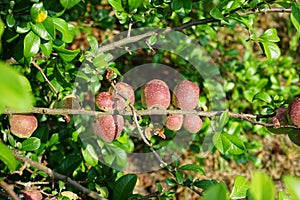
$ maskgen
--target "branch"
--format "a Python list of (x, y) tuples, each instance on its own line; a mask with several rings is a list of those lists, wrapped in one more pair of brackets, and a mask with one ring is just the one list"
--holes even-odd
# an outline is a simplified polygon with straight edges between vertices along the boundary
[(0, 187), (2, 187), (13, 200), (19, 200), (19, 198), (13, 190), (13, 186), (8, 184), (4, 181), (0, 181)]
[(292, 11), (292, 9), (276, 8), (264, 8), (264, 9), (252, 11), (249, 11), (242, 14), (242, 15), (246, 15), (260, 13), (266, 14), (267, 13), (291, 13)]
[(45, 74), (42, 69), (36, 62), (32, 62), (32, 65), (39, 70), (42, 75), (44, 79), (49, 85), (55, 93), (57, 95), (59, 93), (57, 89), (54, 87)]
[(61, 180), (75, 189), (82, 192), (82, 193), (87, 195), (93, 199), (101, 200), (105, 200), (105, 199), (99, 196), (99, 194), (86, 188), (78, 183), (74, 180), (66, 176), (53, 171), (53, 170), (39, 163), (40, 162), (32, 161), (32, 160), (21, 155), (15, 150), (13, 151), (12, 151), (15, 157), (15, 158), (23, 163), (27, 163), (31, 166), (46, 173), (47, 174), (51, 177), (55, 179)]
[[(114, 115), (131, 116), (138, 115), (136, 116), (155, 115), (168, 115), (172, 114), (172, 115), (176, 114), (187, 115), (197, 115), (203, 117), (214, 117), (219, 116), (225, 111), (213, 111), (209, 112), (196, 110), (167, 110), (155, 108), (151, 109), (143, 110), (136, 110), (132, 111), (132, 107), (130, 111), (125, 110), (121, 110), (107, 111), (107, 112), (91, 110), (79, 109), (62, 109), (64, 108), (59, 109), (49, 108), (33, 107), (30, 111), (24, 112), (19, 112), (8, 109), (4, 110), (3, 114), (21, 114), (32, 113), (36, 114), (59, 115), (85, 115), (99, 117), (99, 116)], [(261, 115), (238, 113), (227, 111), (229, 116), (230, 117), (242, 120), (246, 120), (253, 124), (260, 125), (267, 127), (275, 127), (274, 123), (267, 123), (256, 121), (261, 118), (266, 118)], [(298, 127), (293, 125), (281, 125), (275, 128), (291, 128), (298, 129)]]

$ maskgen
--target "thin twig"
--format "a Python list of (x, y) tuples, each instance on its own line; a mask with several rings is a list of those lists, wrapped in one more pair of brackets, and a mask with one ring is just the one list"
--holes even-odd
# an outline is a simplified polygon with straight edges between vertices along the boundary
[(19, 198), (15, 192), (14, 193), (13, 186), (8, 184), (4, 181), (2, 181), (4, 180), (0, 181), (0, 187), (2, 187), (13, 200), (19, 200)]
[[(138, 110), (134, 110), (134, 112), (125, 110), (121, 110), (107, 111), (107, 112), (91, 110), (79, 109), (65, 109), (63, 108), (59, 109), (49, 108), (33, 107), (30, 111), (24, 112), (20, 112), (8, 109), (4, 110), (3, 114), (21, 114), (32, 113), (36, 114), (59, 115), (80, 115), (97, 116), (95, 117), (101, 116), (112, 115), (116, 114), (124, 116), (132, 116), (137, 115), (135, 116), (156, 115), (170, 115), (168, 114), (177, 115), (197, 115), (203, 117), (214, 117), (219, 116), (225, 111), (211, 111), (211, 112), (192, 110), (172, 110), (156, 109)], [(236, 113), (228, 111), (229, 117), (248, 121), (253, 124), (261, 125), (267, 127), (272, 127), (276, 126), (272, 123), (267, 123), (256, 121), (256, 119), (262, 118), (262, 115), (249, 114), (241, 113)], [(298, 129), (298, 127), (293, 125), (282, 125), (277, 128), (291, 128)]]
[(49, 80), (45, 74), (42, 69), (37, 63), (33, 61), (32, 64), (33, 66), (39, 70), (42, 75), (44, 79), (49, 85), (55, 93), (57, 95), (59, 92), (58, 91)]
[(93, 191), (92, 191), (76, 182), (76, 181), (66, 176), (53, 171), (53, 170), (45, 166), (38, 162), (32, 160), (19, 154), (16, 150), (14, 150), (12, 151), (16, 159), (24, 163), (27, 162), (29, 165), (42, 171), (49, 175), (51, 178), (61, 180), (75, 189), (90, 197), (94, 199), (101, 200), (105, 200), (105, 199), (99, 196), (99, 194)]
[(262, 9), (253, 11), (249, 11), (241, 14), (241, 15), (245, 15), (254, 14), (260, 13), (264, 14), (269, 13), (291, 13), (292, 11), (292, 9), (276, 8), (266, 8)]

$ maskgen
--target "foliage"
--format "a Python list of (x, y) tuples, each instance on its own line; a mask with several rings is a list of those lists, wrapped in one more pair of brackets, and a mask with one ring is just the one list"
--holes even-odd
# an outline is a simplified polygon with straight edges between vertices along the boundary
[[(255, 172), (250, 181), (242, 176), (235, 177), (232, 188), (223, 181), (195, 178), (198, 174), (205, 175), (204, 167), (197, 154), (203, 150), (213, 154), (219, 151), (221, 158), (240, 164), (251, 162), (258, 168), (262, 166), (261, 158), (257, 154), (262, 148), (261, 142), (253, 140), (251, 134), (261, 137), (273, 136), (264, 125), (272, 125), (269, 118), (263, 116), (273, 116), (279, 107), (287, 107), (289, 102), (300, 93), (299, 80), (299, 66), (300, 7), (296, 1), (275, 1), (211, 0), (207, 1), (187, 0), (156, 0), (150, 1), (128, 0), (87, 1), (73, 0), (37, 0), (33, 1), (5, 0), (0, 2), (0, 59), (5, 60), (0, 62), (1, 69), (0, 78), (0, 130), (0, 182), (5, 181), (12, 184), (23, 183), (20, 187), (15, 187), (14, 191), (20, 196), (25, 187), (33, 188), (35, 182), (46, 182), (38, 188), (47, 198), (68, 199), (77, 198), (75, 194), (85, 199), (96, 198), (91, 194), (77, 185), (82, 186), (89, 191), (95, 191), (101, 198), (116, 199), (143, 199), (143, 194), (135, 194), (134, 190), (137, 184), (138, 174), (122, 172), (130, 160), (127, 155), (141, 151), (160, 156), (171, 161), (167, 163), (160, 159), (161, 167), (169, 172), (169, 177), (164, 178), (169, 189), (164, 188), (158, 181), (154, 195), (158, 199), (171, 199), (176, 197), (176, 187), (184, 187), (206, 199), (275, 199), (296, 199), (300, 197), (298, 189), (300, 182), (299, 178), (289, 174), (282, 178), (287, 193), (282, 192), (276, 193), (272, 177), (259, 171)], [(220, 113), (209, 117), (202, 116), (203, 126), (199, 132), (192, 135), (184, 131), (179, 133), (189, 137), (187, 144), (195, 162), (191, 164), (183, 163), (180, 157), (169, 154), (174, 152), (178, 144), (173, 142), (177, 132), (166, 129), (155, 130), (151, 116), (141, 116), (136, 120), (132, 117), (124, 117), (129, 124), (137, 124), (125, 127), (120, 137), (109, 144), (98, 138), (86, 124), (92, 124), (96, 118), (88, 116), (69, 115), (69, 113), (48, 114), (46, 109), (39, 113), (31, 107), (67, 110), (96, 110), (93, 97), (101, 91), (106, 91), (114, 81), (122, 80), (132, 68), (150, 63), (167, 65), (187, 79), (200, 86), (199, 110), (210, 114), (216, 111)], [(24, 139), (13, 136), (9, 128), (8, 115), (15, 113), (27, 113), (34, 111), (40, 125), (31, 138)], [(116, 57), (111, 50), (102, 51), (98, 50), (109, 45), (111, 35), (125, 30), (137, 37), (145, 33), (153, 33), (133, 44), (117, 45), (112, 48), (116, 53), (120, 49), (120, 57)], [(176, 46), (178, 38), (168, 32), (167, 26), (183, 33), (191, 40), (200, 44), (206, 52), (198, 51), (185, 43)], [(197, 67), (188, 62), (203, 54), (207, 55), (215, 64), (220, 77), (209, 79), (204, 77), (218, 72), (206, 66), (209, 61), (197, 62), (204, 69), (198, 74)], [(43, 167), (29, 166), (20, 157), (26, 158), (57, 173), (55, 180), (46, 171)], [(141, 90), (136, 86), (136, 102), (133, 107), (138, 111), (143, 109), (141, 101)], [(240, 117), (233, 117), (232, 113), (249, 113), (260, 117), (251, 121)], [(145, 140), (133, 136), (138, 126), (145, 127)], [(167, 49), (158, 47), (166, 38), (173, 42)], [(60, 174), (69, 177), (76, 182), (75, 186), (61, 178)], [(272, 22), (259, 24), (263, 17)], [(190, 52), (186, 58), (177, 52)], [(287, 16), (278, 18), (278, 10)], [(144, 48), (138, 51), (134, 45), (139, 45)], [(119, 39), (131, 36), (119, 34)], [(137, 80), (148, 77), (136, 76)], [(55, 181), (53, 185), (45, 183)], [(152, 30), (166, 30), (161, 32)]]

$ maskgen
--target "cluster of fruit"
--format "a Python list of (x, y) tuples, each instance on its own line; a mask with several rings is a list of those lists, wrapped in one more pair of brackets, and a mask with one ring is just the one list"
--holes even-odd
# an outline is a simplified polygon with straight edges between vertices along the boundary
[[(134, 91), (131, 86), (123, 82), (118, 82), (113, 89), (113, 87), (109, 88), (108, 92), (100, 92), (96, 97), (96, 103), (99, 109), (106, 111), (121, 110), (126, 109), (126, 101), (127, 99), (132, 106), (135, 101)], [(153, 79), (144, 85), (142, 89), (141, 100), (144, 107), (148, 109), (158, 108), (159, 109), (167, 109), (171, 103), (171, 95), (169, 87), (163, 80)], [(196, 84), (190, 81), (185, 80), (178, 83), (174, 89), (172, 96), (172, 102), (175, 107), (184, 110), (192, 110), (196, 108), (198, 104), (200, 89)], [(100, 116), (93, 125), (94, 132), (106, 141), (112, 141), (118, 137), (122, 131), (124, 124), (123, 116), (117, 115)], [(168, 115), (165, 121), (165, 125), (168, 129), (177, 131), (183, 126), (186, 130), (192, 133), (198, 132), (202, 126), (202, 119), (197, 115)]]

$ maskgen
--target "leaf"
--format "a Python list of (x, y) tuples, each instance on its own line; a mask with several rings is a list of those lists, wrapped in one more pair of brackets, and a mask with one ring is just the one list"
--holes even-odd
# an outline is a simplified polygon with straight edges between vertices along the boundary
[(276, 42), (280, 41), (280, 39), (277, 34), (277, 30), (274, 28), (270, 28), (272, 29), (267, 29), (259, 38), (266, 42)]
[(178, 184), (176, 182), (173, 178), (168, 178), (166, 179), (165, 180), (166, 184), (172, 187)]
[(44, 54), (45, 56), (49, 56), (52, 52), (53, 47), (53, 43), (52, 40), (50, 40), (46, 42), (42, 42), (40, 45), (41, 50)]
[(69, 24), (64, 20), (60, 18), (52, 18), (53, 22), (55, 29), (56, 29), (62, 33), (62, 41), (66, 43), (70, 43), (74, 40), (73, 39), (75, 33), (75, 29), (73, 25)]
[(137, 175), (133, 174), (127, 174), (118, 179), (114, 186), (113, 193), (113, 200), (122, 200), (127, 199), (132, 195), (134, 187), (135, 187), (137, 180)]
[(30, 14), (32, 19), (36, 22), (43, 22), (47, 17), (47, 13), (43, 6), (43, 2), (39, 2), (41, 3), (37, 3), (33, 4), (30, 10)]
[[(28, 84), (24, 84), (24, 79), (28, 81), (25, 77), (21, 76), (18, 72), (7, 64), (1, 61), (0, 62), (1, 71), (0, 76), (0, 108), (8, 107), (9, 108), (16, 111), (28, 111), (31, 109), (33, 101), (32, 94), (28, 89)], [(0, 109), (0, 114), (3, 110)]]
[(144, 0), (128, 0), (129, 8), (129, 10), (130, 12), (136, 9), (142, 4)]
[(184, 180), (184, 178), (182, 172), (176, 171), (175, 174), (176, 179), (179, 185), (180, 183), (180, 185), (183, 184)]
[(275, 191), (274, 184), (270, 177), (267, 175), (261, 172), (255, 171), (250, 184), (250, 200), (266, 200), (275, 199)]
[(247, 191), (249, 188), (249, 184), (245, 178), (246, 177), (241, 176), (237, 176), (236, 178), (235, 176), (234, 185), (232, 191), (230, 195), (230, 198), (233, 199), (241, 199), (246, 197), (247, 195)]
[(123, 7), (122, 6), (121, 0), (107, 0), (110, 5), (115, 9), (118, 11), (124, 11)]
[(277, 44), (276, 44), (272, 42), (261, 42), (261, 43), (263, 46), (264, 52), (266, 55), (269, 61), (273, 61), (278, 59), (280, 57), (281, 53), (280, 49)]
[(228, 122), (229, 120), (229, 115), (227, 111), (224, 111), (221, 115), (219, 121), (219, 126), (221, 130)]
[(71, 8), (80, 2), (82, 0), (60, 0), (61, 5), (66, 9), (70, 9)]
[(6, 20), (7, 26), (11, 28), (12, 27), (15, 25), (16, 21), (13, 15), (14, 14), (9, 14), (6, 16)]
[(201, 166), (193, 164), (187, 164), (182, 166), (178, 169), (192, 171), (201, 173), (201, 174), (205, 175), (205, 171), (203, 170)]
[(300, 8), (297, 2), (294, 2), (292, 6), (292, 11), (290, 16), (291, 20), (291, 21), (298, 32), (300, 32)]
[(285, 193), (281, 191), (281, 192), (278, 193), (278, 200), (293, 200), (291, 199), (286, 195), (288, 194), (285, 194)]
[(69, 62), (73, 60), (80, 52), (80, 49), (72, 50), (68, 50), (62, 47), (53, 46), (53, 47), (58, 54), (64, 61)]
[(55, 77), (59, 84), (65, 88), (67, 87), (71, 87), (71, 83), (70, 85), (69, 81), (66, 80), (66, 78), (60, 70), (57, 65), (55, 65), (53, 73)]
[(198, 180), (198, 179), (194, 181), (193, 185), (199, 188), (201, 188), (205, 191), (206, 190), (212, 186), (217, 184), (217, 181), (213, 180)]
[(292, 199), (300, 199), (300, 189), (299, 191), (300, 185), (300, 178), (289, 175), (287, 175), (283, 177), (283, 181), (286, 188), (291, 195), (292, 197)]
[(217, 184), (212, 186), (206, 191), (205, 192), (203, 196), (202, 200), (207, 200), (220, 199), (224, 200), (228, 199), (227, 191), (227, 187), (225, 183), (221, 182), (222, 183), (217, 183)]
[(48, 40), (53, 39), (46, 29), (45, 28), (43, 24), (44, 23), (34, 23), (36, 24), (30, 23), (32, 29), (34, 33), (35, 33), (41, 38), (45, 40)]
[(244, 153), (245, 149), (244, 143), (240, 140), (237, 136), (226, 133), (215, 133), (213, 137), (213, 141), (216, 148), (223, 154), (224, 154), (229, 151), (231, 153), (237, 155)]
[(214, 18), (220, 20), (222, 20), (227, 21), (227, 20), (221, 12), (217, 7), (215, 7), (210, 11), (210, 15)]
[(0, 155), (0, 160), (4, 163), (6, 164), (10, 171), (12, 171), (16, 170), (16, 169), (18, 165), (18, 163), (10, 149), (4, 144), (1, 141), (0, 143), (0, 150), (1, 148)]
[(182, 16), (185, 16), (189, 14), (192, 8), (192, 0), (184, 0), (186, 1), (178, 0), (173, 0), (171, 4), (172, 9), (178, 14)]
[(40, 139), (35, 137), (30, 137), (32, 138), (29, 138), (22, 142), (22, 146), (21, 150), (26, 151), (32, 151), (36, 150), (40, 147), (41, 143)]
[(255, 100), (259, 100), (267, 103), (271, 103), (272, 102), (272, 98), (271, 97), (268, 93), (264, 92), (262, 92), (255, 94), (253, 97), (252, 102)]
[(86, 163), (92, 166), (96, 166), (98, 163), (98, 156), (95, 151), (92, 145), (91, 144), (87, 144), (86, 148), (82, 149), (82, 153), (85, 161), (86, 161)]
[(87, 40), (90, 46), (91, 50), (91, 51), (96, 53), (98, 48), (98, 43), (97, 39), (93, 36), (89, 36), (88, 35)]
[(37, 35), (32, 31), (31, 31), (25, 36), (24, 40), (24, 44), (23, 42), (24, 47), (23, 51), (24, 57), (30, 57), (34, 56), (38, 53), (40, 44), (41, 41), (39, 36)]

